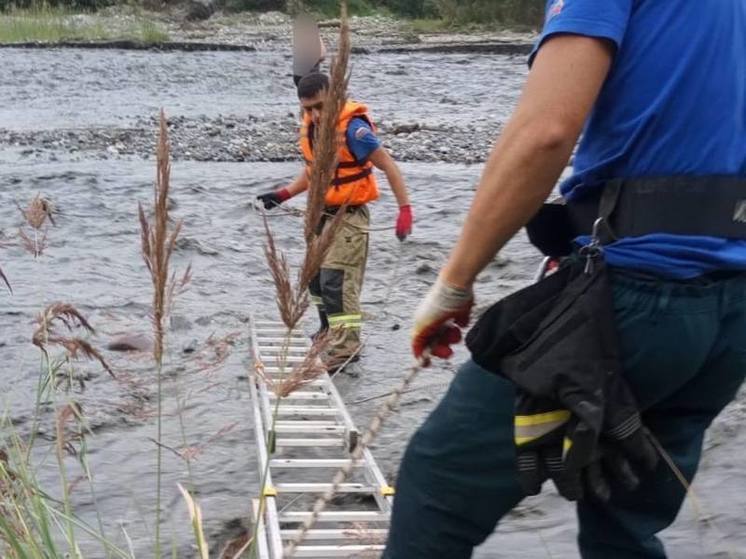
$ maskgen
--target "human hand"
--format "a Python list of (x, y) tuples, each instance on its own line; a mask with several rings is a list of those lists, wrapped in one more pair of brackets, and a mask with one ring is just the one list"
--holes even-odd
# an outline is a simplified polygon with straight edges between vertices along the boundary
[(396, 235), (399, 240), (403, 242), (412, 231), (413, 216), (410, 205), (405, 205), (400, 207), (396, 225)]
[(287, 188), (280, 188), (280, 189), (269, 191), (258, 195), (257, 198), (263, 205), (266, 210), (270, 210), (288, 200), (291, 196), (291, 195)]
[(469, 324), (471, 309), (474, 303), (472, 290), (451, 286), (439, 278), (419, 306), (414, 317), (414, 328), (412, 334), (412, 349), (416, 358), (421, 359), (428, 348), (430, 355), (445, 359), (452, 357), (453, 351), (450, 346), (461, 341), (462, 337), (461, 330)]

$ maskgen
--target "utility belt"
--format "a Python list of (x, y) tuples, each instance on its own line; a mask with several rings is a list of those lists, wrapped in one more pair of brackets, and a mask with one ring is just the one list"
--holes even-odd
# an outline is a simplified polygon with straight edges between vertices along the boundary
[(576, 200), (547, 203), (526, 226), (530, 242), (548, 256), (558, 257), (570, 255), (573, 250), (573, 239), (581, 235), (592, 235), (595, 228), (602, 245), (624, 237), (637, 237), (654, 233), (746, 239), (746, 177), (724, 176), (675, 176), (610, 180), (594, 193)]

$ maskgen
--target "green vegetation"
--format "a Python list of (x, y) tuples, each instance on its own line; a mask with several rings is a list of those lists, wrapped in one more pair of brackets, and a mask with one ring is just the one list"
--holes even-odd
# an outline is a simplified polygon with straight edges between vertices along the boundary
[(105, 24), (106, 20), (98, 18), (95, 14), (75, 14), (72, 8), (44, 5), (28, 8), (10, 8), (0, 14), (0, 43), (41, 42), (80, 41), (99, 41), (120, 39), (140, 41), (146, 43), (154, 43), (167, 41), (169, 37), (165, 30), (152, 21), (141, 17), (130, 19), (115, 29)]
[[(541, 24), (546, 0), (347, 0), (352, 15), (370, 15), (378, 13), (420, 21), (419, 25), (425, 30), (430, 26), (435, 29), (471, 24), (484, 25), (498, 24), (537, 27)], [(216, 6), (227, 11), (281, 11), (293, 13), (301, 9), (309, 10), (323, 17), (336, 17), (339, 12), (339, 0), (216, 0)], [(133, 6), (145, 4), (151, 6), (177, 4), (185, 0), (46, 0), (44, 5), (54, 7), (41, 9), (37, 8), (39, 0), (0, 0), (0, 12), (13, 13), (20, 9), (33, 12), (45, 10), (56, 11), (90, 11), (114, 4)], [(103, 33), (103, 29), (71, 30), (77, 32), (76, 39)], [(51, 35), (72, 32), (69, 28), (61, 30), (57, 23), (44, 26), (50, 29), (44, 32)], [(132, 32), (134, 36), (150, 34), (143, 32)], [(428, 24), (421, 21), (433, 22)]]
[[(514, 25), (518, 24), (537, 27), (541, 24), (546, 0), (350, 0), (349, 5), (352, 14), (364, 15), (374, 12), (388, 12), (393, 15), (420, 20), (440, 21), (442, 26), (461, 25), (470, 23), (483, 24), (498, 23)], [(334, 15), (338, 11), (338, 0), (306, 0), (305, 2), (280, 0), (231, 0), (249, 9), (285, 9), (291, 6), (305, 5), (307, 9), (326, 15)]]

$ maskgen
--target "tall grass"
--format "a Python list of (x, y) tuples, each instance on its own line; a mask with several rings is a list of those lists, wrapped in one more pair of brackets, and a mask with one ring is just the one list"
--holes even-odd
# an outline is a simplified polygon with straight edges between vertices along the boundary
[(159, 24), (142, 16), (131, 20), (118, 21), (113, 26), (105, 17), (89, 14), (81, 14), (64, 7), (54, 7), (43, 3), (29, 8), (19, 9), (12, 8), (0, 13), (0, 43), (8, 43), (36, 42), (51, 43), (65, 41), (88, 41), (131, 40), (147, 43), (156, 43), (168, 41), (170, 36)]
[[(36, 318), (31, 341), (42, 353), (34, 414), (29, 439), (24, 441), (6, 418), (0, 421), (0, 549), (3, 557), (14, 558), (81, 557), (77, 534), (82, 531), (102, 543), (106, 557), (125, 555), (106, 539), (101, 518), (96, 530), (75, 517), (72, 506), (70, 478), (66, 461), (68, 454), (77, 456), (89, 485), (95, 504), (96, 499), (92, 476), (86, 462), (86, 421), (81, 407), (70, 394), (75, 383), (84, 385), (85, 381), (75, 375), (74, 362), (81, 358), (94, 360), (113, 376), (113, 371), (101, 354), (86, 337), (95, 332), (85, 317), (71, 304), (58, 302), (47, 306)], [(55, 457), (61, 486), (61, 499), (53, 499), (40, 485), (30, 461), (40, 420), (42, 400), (51, 402), (55, 409), (52, 451)], [(21, 245), (38, 261), (47, 248), (47, 223), (53, 223), (53, 204), (38, 193), (25, 208), (18, 207), (24, 219), (17, 236)], [(46, 295), (42, 292), (40, 296), (43, 302)]]
[(473, 23), (485, 23), (496, 22), (510, 24), (521, 24), (536, 27), (540, 26), (544, 12), (545, 0), (432, 0), (435, 14), (445, 22), (458, 24)]

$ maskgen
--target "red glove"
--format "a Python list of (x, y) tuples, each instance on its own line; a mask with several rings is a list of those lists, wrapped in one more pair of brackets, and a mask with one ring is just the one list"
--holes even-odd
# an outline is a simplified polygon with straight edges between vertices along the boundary
[(405, 205), (400, 207), (396, 225), (396, 235), (400, 241), (405, 240), (408, 235), (411, 234), (412, 229), (413, 217), (410, 205)]
[(471, 309), (474, 303), (473, 296), (471, 289), (463, 289), (451, 286), (438, 279), (416, 311), (414, 319), (415, 324), (412, 334), (412, 349), (415, 356), (420, 359), (427, 348), (433, 356), (447, 359), (453, 355), (453, 351), (450, 346), (461, 341), (461, 329), (467, 326), (469, 322)]

